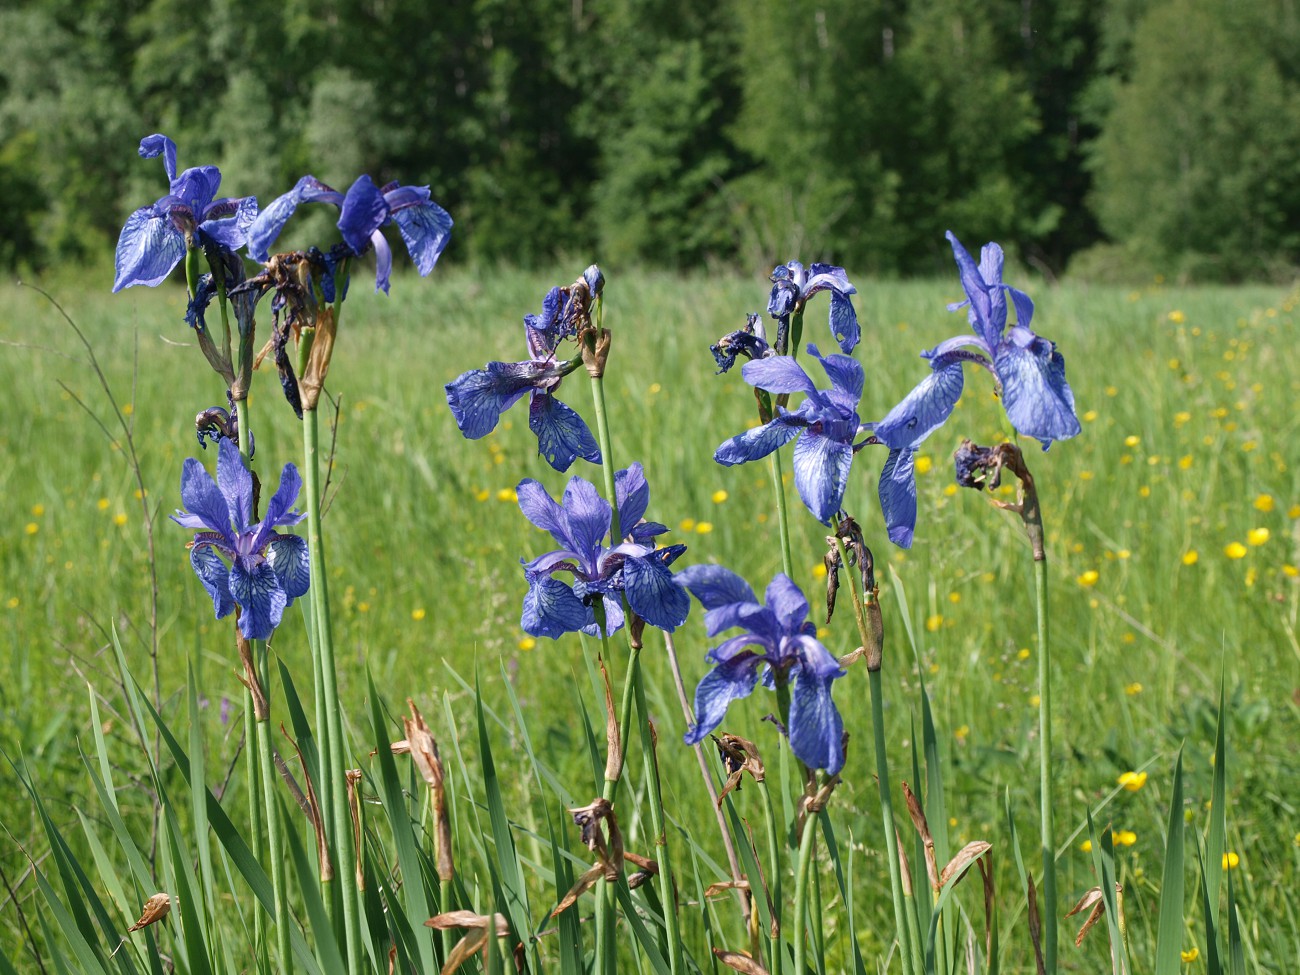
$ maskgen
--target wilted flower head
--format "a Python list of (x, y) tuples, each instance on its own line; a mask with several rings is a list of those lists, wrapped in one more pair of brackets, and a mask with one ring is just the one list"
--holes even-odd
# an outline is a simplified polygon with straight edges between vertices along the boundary
[(144, 158), (162, 156), (169, 185), (168, 193), (151, 204), (133, 212), (122, 229), (116, 249), (114, 293), (132, 285), (156, 286), (166, 278), (190, 249), (211, 244), (222, 250), (233, 252), (244, 245), (249, 228), (258, 212), (256, 198), (215, 198), (222, 178), (219, 169), (212, 165), (188, 168), (178, 176), (176, 172), (177, 147), (171, 139), (160, 133), (143, 138), (139, 146), (139, 155)]
[[(599, 633), (593, 605), (602, 603), (606, 635), (615, 631), (625, 623), (620, 597), (623, 593), (632, 611), (652, 625), (670, 631), (683, 623), (689, 610), (689, 598), (667, 567), (686, 549), (682, 544), (656, 550), (653, 539), (669, 530), (661, 524), (641, 521), (648, 504), (649, 490), (640, 463), (615, 474), (615, 487), (622, 538), (608, 548), (605, 543), (611, 528), (613, 511), (591, 483), (579, 477), (570, 478), (561, 503), (554, 501), (539, 482), (526, 478), (517, 488), (519, 507), (532, 524), (549, 532), (561, 548), (522, 563), (529, 588), (524, 600), (521, 627), (531, 635), (557, 638), (567, 632)], [(558, 571), (572, 575), (571, 585), (554, 576)]]
[(270, 248), (300, 203), (322, 202), (339, 206), (340, 214), (337, 224), (348, 250), (354, 255), (362, 255), (373, 247), (376, 254), (376, 289), (388, 293), (393, 254), (380, 228), (395, 221), (420, 276), (429, 275), (448, 241), (453, 222), (449, 214), (433, 200), (428, 187), (402, 186), (394, 181), (378, 189), (369, 175), (362, 174), (343, 195), (310, 175), (302, 177), (293, 189), (271, 202), (253, 225), (248, 236), (249, 252), (254, 259), (266, 262)]
[[(978, 266), (953, 233), (947, 233), (968, 299), (948, 306), (951, 312), (966, 306), (973, 334), (955, 336), (921, 355), (930, 361), (931, 373), (880, 421), (868, 425), (876, 438), (891, 449), (887, 468), (893, 470), (888, 485), (882, 472), (881, 501), (884, 508), (887, 488), (893, 495), (895, 509), (910, 507), (911, 516), (904, 528), (909, 545), (915, 518), (915, 487), (911, 475), (912, 455), (919, 444), (947, 420), (963, 392), (963, 362), (972, 362), (989, 370), (997, 381), (1009, 420), (1020, 434), (1038, 439), (1046, 450), (1053, 441), (1071, 438), (1080, 432), (1072, 391), (1066, 381), (1064, 359), (1053, 343), (1030, 330), (1034, 306), (1028, 295), (1002, 282), (1003, 252), (995, 242), (984, 245)], [(1016, 322), (1008, 328), (1008, 295), (1016, 313)]]
[(268, 504), (265, 518), (252, 524), (254, 477), (245, 467), (235, 444), (229, 439), (220, 440), (216, 483), (198, 460), (187, 458), (182, 469), (181, 494), (186, 511), (177, 511), (171, 518), (181, 526), (198, 530), (190, 547), (192, 567), (212, 599), (217, 619), (240, 607), (239, 628), (246, 639), (268, 639), (294, 599), (308, 592), (309, 562), (306, 541), (298, 536), (279, 533), (274, 529), (298, 523), (306, 516), (291, 510), (302, 484), (294, 464), (285, 465), (278, 488)]
[(862, 365), (849, 356), (836, 354), (822, 358), (815, 344), (808, 347), (808, 353), (820, 362), (832, 384), (829, 390), (818, 389), (800, 365), (789, 356), (769, 356), (745, 364), (741, 374), (750, 385), (778, 394), (802, 392), (806, 398), (795, 411), (781, 409), (772, 421), (733, 437), (718, 447), (713, 458), (726, 467), (762, 458), (797, 436), (794, 452), (795, 484), (807, 508), (825, 524), (839, 510), (847, 483), (854, 452), (861, 446), (853, 442), (861, 427), (856, 409), (863, 390), (864, 376)]
[(566, 361), (555, 358), (561, 341), (573, 337), (588, 323), (592, 298), (603, 286), (604, 280), (599, 268), (593, 264), (572, 287), (553, 287), (544, 298), (541, 315), (527, 314), (524, 321), (528, 359), (518, 362), (490, 362), (482, 369), (467, 371), (445, 386), (448, 403), (459, 428), (466, 439), (479, 439), (494, 430), (502, 414), (529, 392), (529, 428), (538, 438), (539, 452), (555, 470), (565, 472), (578, 457), (597, 464), (601, 462), (601, 451), (582, 416), (554, 396), (564, 378), (584, 365), (581, 353)]
[(696, 723), (685, 735), (686, 744), (697, 744), (720, 724), (730, 703), (753, 692), (765, 667), (771, 679), (778, 673), (793, 683), (787, 733), (792, 751), (806, 766), (836, 774), (844, 763), (842, 719), (832, 699), (831, 682), (845, 674), (835, 657), (816, 638), (816, 626), (807, 619), (809, 606), (801, 590), (784, 573), (775, 576), (765, 592), (766, 605), (760, 604), (746, 580), (718, 565), (694, 565), (677, 575), (706, 610), (705, 625), (710, 638), (735, 627), (744, 631), (709, 650), (707, 657), (715, 666), (698, 685), (695, 700)]
[[(769, 314), (779, 322), (779, 336), (785, 334), (790, 316), (802, 310), (807, 300), (820, 291), (827, 290), (831, 292), (829, 319), (832, 335), (844, 353), (851, 353), (860, 339), (860, 329), (850, 295), (856, 294), (856, 288), (848, 281), (844, 268), (816, 262), (806, 269), (800, 262), (793, 261), (773, 269), (771, 277), (773, 284), (768, 303)], [(784, 342), (778, 337), (777, 347), (784, 350)]]
[(751, 360), (759, 359), (769, 354), (770, 348), (766, 338), (766, 332), (758, 314), (748, 314), (745, 326), (722, 337), (710, 349), (719, 368), (719, 374), (727, 372), (733, 367), (738, 356), (742, 355)]

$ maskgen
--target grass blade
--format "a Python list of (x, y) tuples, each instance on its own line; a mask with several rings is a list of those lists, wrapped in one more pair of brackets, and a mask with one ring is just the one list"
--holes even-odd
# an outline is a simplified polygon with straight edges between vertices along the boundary
[(1181, 968), (1181, 947), (1183, 934), (1184, 868), (1184, 819), (1183, 810), (1182, 751), (1180, 747), (1175, 766), (1166, 837), (1154, 971), (1154, 975), (1179, 975)]

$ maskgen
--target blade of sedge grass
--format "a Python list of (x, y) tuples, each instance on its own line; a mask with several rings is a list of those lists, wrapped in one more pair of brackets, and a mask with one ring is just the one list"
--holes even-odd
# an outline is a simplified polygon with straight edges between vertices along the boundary
[[(405, 881), (402, 886), (402, 903), (390, 903), (390, 908), (400, 914), (404, 913), (412, 929), (434, 915), (421, 878), (414, 823), (390, 747), (394, 733), (383, 715), (378, 692), (371, 675), (367, 672), (367, 686), (372, 722), (371, 737), (379, 770), (375, 783), (389, 824), (400, 872)], [(419, 967), (421, 971), (435, 971), (432, 937), (418, 939)], [(336, 863), (336, 870), (352, 870), (353, 865)]]
[(298, 829), (287, 829), (285, 833), (290, 856), (312, 935), (311, 943), (315, 946), (317, 959), (325, 971), (333, 973), (345, 971), (343, 958), (335, 937), (334, 929), (321, 894), (318, 866), (314, 857), (308, 855)]
[(536, 967), (536, 948), (531, 936), (531, 910), (516, 847), (500, 790), (482, 705), (482, 696), (476, 687), (476, 709), (484, 790), (496, 855), (493, 860), (499, 873), (506, 916), (509, 920), (514, 938), (524, 943), (532, 967)]
[(623, 910), (624, 919), (641, 949), (644, 957), (657, 975), (670, 975), (670, 967), (661, 952), (656, 938), (646, 927), (640, 915), (625, 881), (621, 878), (614, 886), (616, 897)]
[[(558, 777), (538, 761), (514, 684), (508, 678), (503, 665), (502, 676), (515, 720), (516, 727), (536, 783), (547, 782), (564, 806), (576, 805), (560, 784)], [(580, 973), (582, 966), (581, 943), (576, 911), (564, 911), (556, 920), (561, 972)], [(551, 871), (558, 902), (573, 885), (573, 873), (568, 858), (561, 854), (549, 803), (543, 801), (542, 805), (546, 829), (546, 840), (550, 851), (552, 863)], [(539, 929), (548, 923), (545, 917), (539, 921)]]
[(148, 890), (153, 884), (152, 875), (134, 839), (122, 818), (116, 805), (110, 801), (109, 795), (113, 790), (111, 783), (106, 788), (88, 759), (83, 753), (82, 758), (99, 800), (103, 818), (107, 820), (113, 832), (119, 848), (125, 857), (134, 879), (140, 890)]
[(278, 670), (292, 729), (297, 747), (301, 751), (305, 774), (315, 783), (320, 783), (319, 768), (319, 752), (312, 725), (306, 714), (292, 677), (284, 662), (277, 657)]
[(125, 917), (138, 908), (149, 894), (129, 896), (122, 885), (118, 865), (113, 862), (99, 838), (95, 822), (87, 817), (81, 809), (77, 809), (76, 813), (82, 829), (82, 833), (89, 848), (101, 883), (106, 890), (119, 915)]
[[(41, 870), (33, 864), (32, 873), (44, 899), (44, 905), (70, 949), (78, 964), (77, 972), (89, 975), (108, 972), (92, 945), (85, 937), (78, 921), (59, 899), (57, 894)], [(46, 911), (38, 912), (45, 937), (45, 942), (59, 971), (71, 974), (71, 970), (57, 947), (58, 942), (55, 933), (46, 922)]]
[(1246, 975), (1246, 967), (1243, 936), (1236, 906), (1233, 871), (1229, 870), (1227, 876), (1227, 902), (1228, 922), (1227, 943), (1228, 967), (1229, 975)]
[[(193, 843), (196, 848), (199, 864), (199, 875), (206, 913), (211, 914), (216, 910), (215, 877), (213, 870), (209, 830), (205, 804), (200, 793), (195, 790), (190, 790), (190, 810), (193, 828)], [(206, 783), (206, 763), (202, 732), (202, 724), (198, 701), (199, 696), (192, 664), (187, 663), (187, 702), (189, 718), (189, 750), (191, 781)], [(269, 788), (274, 784), (266, 782), (265, 787)]]
[[(116, 941), (117, 924), (104, 907), (94, 887), (46, 809), (44, 802), (24, 768), (20, 768), (10, 760), (11, 764), (33, 801), (33, 805), (42, 824), (67, 902), (60, 921), (60, 928), (80, 961), (85, 953), (77, 946), (100, 948), (101, 934), (96, 932), (96, 921), (105, 942)], [(135, 972), (135, 965), (129, 960), (116, 961), (116, 968), (123, 973)], [(52, 907), (57, 898), (51, 887), (45, 897)], [(93, 968), (97, 970), (100, 964), (97, 960)], [(115, 962), (104, 962), (111, 966)], [(42, 888), (44, 893), (48, 882)], [(64, 918), (71, 924), (70, 929)]]
[(197, 896), (197, 882), (190, 866), (189, 853), (182, 846), (173, 807), (167, 804), (159, 821), (159, 847), (167, 891), (173, 896), (178, 907), (179, 921), (175, 928), (183, 937), (183, 956), (186, 970), (194, 975), (209, 975), (212, 971), (211, 960), (206, 939), (206, 915)]
[(852, 850), (851, 845), (848, 852), (849, 868), (847, 877), (842, 861), (833, 825), (830, 817), (823, 811), (817, 815), (826, 844), (827, 854), (833, 867), (837, 883), (847, 916), (847, 924), (842, 926), (847, 932), (850, 941), (854, 975), (867, 975), (865, 964), (859, 949), (852, 916), (853, 896), (851, 883), (852, 879)]
[(744, 828), (729, 793), (723, 800), (734, 845), (738, 853), (745, 876), (749, 881), (754, 903), (758, 912), (763, 936), (771, 930), (772, 912), (768, 897), (763, 890), (763, 882), (760, 878), (767, 878), (769, 885), (773, 870), (779, 869), (781, 865), (769, 865), (769, 870), (765, 873), (760, 870), (748, 833)]
[(1206, 934), (1206, 975), (1223, 975), (1223, 967), (1220, 959), (1217, 911), (1212, 909), (1205, 852), (1199, 836), (1196, 839), (1198, 863), (1200, 870), (1200, 886)]
[(1102, 899), (1104, 903), (1110, 943), (1110, 953), (1114, 975), (1122, 975), (1130, 970), (1127, 963), (1126, 952), (1120, 928), (1115, 886), (1115, 877), (1112, 833), (1109, 829), (1099, 834), (1090, 811), (1086, 819), (1092, 846), (1092, 857)]
[(1208, 892), (1208, 909), (1212, 911), (1216, 929), (1223, 930), (1219, 910), (1223, 871), (1222, 860), (1225, 851), (1226, 831), (1226, 785), (1227, 771), (1226, 736), (1227, 708), (1225, 684), (1226, 678), (1221, 675), (1219, 707), (1216, 731), (1211, 803), (1204, 866), (1206, 885)]
[[(95, 690), (88, 682), (87, 684), (90, 712), (90, 723), (95, 745), (95, 751), (99, 767), (99, 777), (103, 783), (112, 783), (111, 764), (108, 759), (103, 730), (103, 723), (100, 717)], [(120, 813), (115, 791), (110, 787), (106, 792), (101, 790), (101, 801), (115, 812)]]
[(1163, 872), (1154, 968), (1154, 975), (1179, 975), (1182, 963), (1180, 955), (1184, 930), (1183, 916), (1184, 906), (1184, 837), (1182, 749), (1180, 747), (1175, 765), (1165, 843)]

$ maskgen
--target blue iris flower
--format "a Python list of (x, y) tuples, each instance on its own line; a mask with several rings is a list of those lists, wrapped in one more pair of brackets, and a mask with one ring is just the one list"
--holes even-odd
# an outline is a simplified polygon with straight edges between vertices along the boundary
[(291, 191), (278, 197), (262, 211), (248, 234), (249, 253), (254, 259), (266, 262), (270, 248), (300, 203), (328, 202), (341, 209), (337, 225), (349, 250), (358, 257), (374, 247), (376, 257), (376, 290), (389, 291), (393, 254), (380, 228), (395, 221), (420, 276), (428, 276), (448, 242), (453, 222), (449, 214), (433, 200), (428, 187), (405, 186), (392, 182), (379, 189), (368, 175), (362, 174), (344, 195), (309, 175), (302, 177)]
[(573, 315), (565, 312), (570, 301), (559, 287), (551, 289), (544, 300), (542, 315), (526, 315), (524, 321), (529, 359), (519, 362), (489, 362), (484, 369), (467, 371), (445, 386), (448, 403), (459, 428), (466, 439), (479, 439), (495, 429), (501, 414), (530, 392), (529, 427), (538, 439), (540, 454), (559, 472), (567, 471), (577, 456), (599, 465), (602, 452), (581, 415), (553, 396), (563, 378), (582, 366), (581, 356), (568, 360), (556, 360), (556, 348), (562, 339), (573, 334)]
[(815, 345), (808, 345), (808, 353), (820, 362), (832, 384), (829, 390), (818, 389), (800, 365), (790, 356), (770, 356), (745, 363), (741, 373), (747, 383), (775, 394), (805, 393), (805, 399), (794, 412), (778, 407), (778, 415), (768, 423), (732, 437), (717, 448), (713, 458), (725, 467), (760, 459), (796, 437), (794, 469), (796, 487), (807, 508), (825, 524), (840, 508), (855, 451), (863, 445), (852, 442), (862, 428), (856, 410), (863, 390), (864, 376), (862, 365), (848, 355), (833, 354), (823, 358)]
[[(606, 634), (612, 633), (625, 623), (619, 593), (625, 595), (630, 608), (649, 624), (670, 631), (683, 623), (689, 611), (689, 598), (668, 567), (686, 548), (680, 544), (656, 550), (653, 538), (669, 530), (662, 524), (642, 521), (649, 499), (649, 488), (639, 463), (615, 474), (616, 497), (623, 540), (609, 548), (604, 544), (611, 528), (612, 508), (589, 481), (575, 476), (569, 481), (560, 504), (554, 501), (539, 482), (526, 478), (517, 488), (519, 508), (532, 524), (549, 532), (561, 548), (522, 563), (529, 588), (523, 603), (521, 627), (531, 635), (557, 638), (567, 632), (583, 631), (595, 635), (599, 632), (593, 606), (599, 600), (603, 605)], [(558, 572), (572, 574), (572, 586), (552, 574)]]
[[(995, 242), (984, 245), (978, 266), (954, 234), (948, 234), (967, 299), (949, 306), (951, 312), (966, 306), (973, 334), (956, 336), (921, 354), (930, 362), (931, 372), (880, 421), (868, 425), (877, 440), (890, 447), (890, 455), (881, 477), (880, 498), (888, 522), (892, 508), (891, 538), (905, 547), (910, 545), (916, 513), (915, 487), (912, 475), (912, 459), (918, 445), (948, 419), (963, 391), (963, 362), (973, 362), (991, 371), (1000, 387), (1002, 401), (1012, 426), (1021, 434), (1039, 440), (1045, 450), (1055, 441), (1071, 438), (1081, 432), (1073, 395), (1065, 377), (1065, 361), (1053, 343), (1030, 330), (1034, 304), (1027, 294), (1002, 282), (1003, 251)], [(1016, 323), (1008, 328), (1008, 295), (1016, 313)]]
[(801, 590), (784, 574), (777, 574), (766, 589), (766, 606), (758, 602), (747, 581), (717, 564), (690, 566), (676, 576), (704, 606), (706, 631), (710, 638), (735, 627), (744, 630), (709, 650), (706, 658), (716, 665), (698, 684), (695, 699), (696, 722), (685, 735), (686, 744), (697, 744), (720, 724), (730, 703), (753, 692), (766, 665), (765, 683), (771, 684), (773, 672), (783, 672), (793, 685), (787, 731), (792, 751), (807, 766), (835, 774), (844, 766), (843, 721), (832, 699), (832, 682), (845, 674), (837, 660), (816, 637), (816, 626), (807, 619), (809, 606)]
[[(829, 321), (832, 334), (844, 354), (852, 352), (860, 339), (860, 328), (850, 295), (856, 294), (856, 289), (848, 280), (845, 270), (841, 267), (814, 262), (807, 270), (800, 262), (793, 261), (773, 269), (771, 277), (773, 283), (768, 306), (769, 314), (780, 322), (779, 335), (785, 335), (790, 315), (802, 309), (808, 298), (824, 290), (831, 291)], [(778, 339), (778, 347), (784, 350), (784, 342)]]
[(212, 599), (217, 619), (224, 617), (240, 606), (239, 628), (246, 639), (268, 639), (280, 622), (285, 609), (308, 590), (310, 573), (307, 544), (303, 538), (274, 530), (299, 523), (306, 516), (291, 510), (301, 489), (301, 480), (293, 464), (284, 466), (278, 489), (269, 502), (264, 520), (251, 525), (254, 487), (252, 475), (245, 467), (234, 441), (223, 438), (219, 445), (216, 482), (199, 461), (189, 457), (182, 466), (181, 495), (186, 511), (177, 511), (171, 518), (181, 526), (198, 530), (191, 545), (191, 564)]
[(219, 169), (211, 165), (190, 168), (176, 176), (177, 147), (171, 139), (161, 134), (153, 134), (142, 140), (138, 152), (143, 159), (162, 156), (169, 185), (168, 193), (153, 203), (132, 213), (122, 229), (116, 249), (113, 293), (133, 285), (156, 286), (166, 278), (191, 248), (212, 244), (231, 253), (245, 244), (248, 231), (258, 213), (256, 198), (215, 198), (222, 178)]

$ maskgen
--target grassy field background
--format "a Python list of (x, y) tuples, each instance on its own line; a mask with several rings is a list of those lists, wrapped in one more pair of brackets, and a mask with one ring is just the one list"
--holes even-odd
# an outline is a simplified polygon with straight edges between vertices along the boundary
[[(1038, 303), (1034, 326), (1064, 351), (1084, 433), (1044, 454), (1025, 444), (1047, 520), (1056, 670), (1056, 810), (1062, 841), (1123, 773), (1148, 766), (1148, 783), (1113, 800), (1107, 817), (1135, 837), (1118, 855), (1133, 939), (1151, 938), (1172, 756), (1185, 740), (1189, 820), (1203, 821), (1221, 672), (1230, 698), (1230, 837), (1253, 950), (1264, 969), (1281, 971), (1300, 954), (1300, 926), (1288, 892), (1300, 885), (1300, 646), (1296, 636), (1300, 555), (1300, 375), (1294, 367), (1296, 293), (1277, 288), (1181, 289), (1156, 281), (1137, 291), (1044, 284), (1014, 278)], [(458, 270), (396, 280), (390, 299), (371, 295), (360, 279), (346, 305), (328, 388), (342, 403), (327, 530), (343, 698), (360, 717), (368, 667), (394, 707), (408, 695), (472, 719), (471, 696), (450, 674), (479, 675), (486, 700), (507, 710), (502, 680), (515, 684), (535, 743), (581, 794), (589, 769), (574, 715), (591, 688), (576, 639), (532, 641), (518, 627), (524, 583), (517, 562), (553, 547), (519, 515), (511, 489), (528, 476), (559, 492), (567, 479), (542, 464), (521, 407), (484, 441), (463, 441), (446, 406), (442, 384), (489, 359), (521, 358), (523, 313), (537, 311), (547, 286), (571, 281), (579, 266), (548, 275)], [(87, 731), (86, 680), (108, 690), (107, 629), (116, 625), (136, 673), (147, 680), (148, 564), (140, 498), (122, 451), (113, 449), (76, 399), (107, 419), (107, 406), (73, 332), (40, 294), (0, 285), (0, 389), (9, 390), (0, 435), (1, 748), (28, 759), (56, 810), (69, 818), (88, 791), (76, 749)], [(950, 453), (965, 435), (985, 444), (1001, 437), (1004, 422), (987, 374), (970, 370), (959, 410), (921, 451), (917, 543), (905, 554), (886, 542), (875, 497), (880, 448), (860, 453), (845, 501), (876, 553), (885, 614), (887, 718), (894, 774), (910, 778), (911, 718), (921, 677), (931, 693), (943, 743), (953, 838), (1001, 840), (1006, 789), (1031, 837), (1036, 787), (1036, 671), (1031, 573), (1018, 521), (952, 485)], [(605, 323), (615, 331), (609, 382), (616, 464), (644, 463), (653, 494), (649, 514), (691, 547), (678, 565), (718, 560), (762, 587), (780, 566), (767, 465), (719, 468), (712, 449), (753, 420), (753, 398), (737, 373), (717, 377), (707, 346), (766, 304), (764, 279), (608, 270)], [(180, 288), (109, 293), (105, 278), (46, 282), (89, 338), (133, 424), (151, 511), (176, 509), (181, 460), (198, 455), (192, 416), (225, 396), (186, 332)], [(162, 696), (179, 711), (187, 666), (197, 669), (214, 768), (230, 762), (242, 724), (223, 720), (225, 702), (241, 707), (228, 634), (187, 564), (184, 529), (157, 519)], [(877, 419), (925, 373), (918, 352), (967, 327), (943, 305), (962, 296), (955, 276), (942, 282), (857, 282), (867, 382), (860, 415)], [(888, 915), (886, 871), (874, 843), (877, 818), (864, 673), (852, 672), (835, 690), (853, 740), (838, 804), (862, 853), (860, 910)], [(683, 829), (703, 834), (712, 824), (658, 643), (649, 642), (650, 701), (659, 719), (669, 813)], [(260, 474), (268, 482), (301, 451), (295, 420), (271, 375), (257, 375), (251, 403)], [(0, 860), (7, 878), (20, 878), (36, 827), (15, 782), (2, 777)], [(796, 564), (816, 610), (823, 531), (790, 490)], [(272, 647), (305, 682), (310, 669), (301, 618), (289, 614)], [(734, 707), (725, 727), (776, 751), (763, 700)], [(677, 638), (688, 684), (704, 674), (706, 641), (696, 610)], [(1092, 885), (1090, 859), (1074, 840), (1059, 882), (1067, 899)], [(824, 300), (813, 300), (804, 337), (830, 351)], [(857, 645), (850, 613), (840, 614), (824, 638), (839, 653)], [(575, 375), (559, 396), (590, 417), (588, 384)], [(1100, 940), (1063, 960), (1089, 971), (1101, 959)], [(10, 951), (19, 937), (10, 911), (0, 912), (0, 944)], [(545, 799), (520, 773), (516, 801)], [(1022, 920), (1009, 948), (1015, 959), (1028, 949)]]

